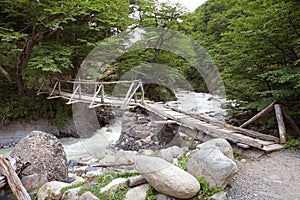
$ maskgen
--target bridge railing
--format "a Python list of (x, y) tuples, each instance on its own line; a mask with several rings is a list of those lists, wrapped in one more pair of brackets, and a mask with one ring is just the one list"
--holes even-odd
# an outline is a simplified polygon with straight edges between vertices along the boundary
[[(144, 92), (143, 85), (141, 80), (123, 81), (103, 82), (87, 80), (73, 80), (71, 81), (57, 80), (52, 88), (48, 87), (42, 84), (37, 93), (39, 95), (45, 93), (49, 93), (48, 99), (63, 98), (68, 100), (67, 104), (71, 104), (79, 102), (89, 103), (89, 108), (97, 107), (102, 105), (113, 104), (119, 104), (121, 108), (126, 108), (134, 99), (134, 103), (138, 103), (144, 104)], [(105, 85), (115, 85), (117, 84), (130, 84), (125, 97), (113, 98), (115, 97), (108, 97), (105, 92)], [(72, 84), (73, 90), (67, 89), (62, 86), (68, 84)], [(139, 100), (137, 94), (140, 89), (141, 94)]]

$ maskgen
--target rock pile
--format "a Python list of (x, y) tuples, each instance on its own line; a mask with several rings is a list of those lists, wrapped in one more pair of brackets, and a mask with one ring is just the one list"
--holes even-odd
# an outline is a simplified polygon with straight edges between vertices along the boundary
[[(81, 193), (82, 188), (93, 189), (93, 191), (97, 191), (97, 195), (110, 195), (116, 192), (125, 191), (123, 199), (132, 200), (145, 200), (150, 188), (157, 199), (190, 199), (199, 194), (201, 187), (197, 179), (200, 176), (209, 183), (211, 187), (218, 187), (222, 189), (229, 183), (237, 168), (233, 160), (233, 155), (231, 146), (225, 139), (213, 139), (205, 143), (198, 145), (196, 150), (189, 152), (187, 148), (171, 147), (157, 151), (148, 150), (130, 151), (117, 151), (107, 150), (105, 158), (100, 161), (93, 158), (87, 158), (76, 161), (69, 161), (68, 170), (66, 162), (65, 156), (60, 143), (49, 134), (37, 131), (34, 131), (20, 142), (12, 154), (12, 156), (23, 156), (24, 162), (31, 162), (29, 170), (23, 170), (21, 174), (23, 176), (23, 183), (29, 192), (43, 185), (36, 194), (33, 192), (32, 196), (37, 195), (38, 200), (49, 199), (63, 199), (61, 200), (74, 199), (99, 199), (95, 195), (90, 192)], [(121, 174), (136, 173), (132, 179), (125, 176), (113, 179), (110, 183), (99, 187), (100, 182), (95, 181), (100, 176), (104, 176), (111, 177), (114, 172)], [(186, 165), (186, 170), (180, 168), (179, 161), (185, 155)], [(226, 199), (226, 193), (216, 194), (214, 198)], [(62, 189), (71, 186), (72, 189)]]
[(157, 150), (162, 148), (166, 145), (173, 139), (176, 134), (176, 128), (163, 125), (155, 122), (160, 121), (160, 118), (153, 116), (137, 107), (135, 110), (131, 110), (123, 113), (122, 118), (122, 130), (121, 135), (119, 139), (116, 144), (116, 147), (120, 149), (127, 150), (136, 151), (140, 149), (148, 149)]

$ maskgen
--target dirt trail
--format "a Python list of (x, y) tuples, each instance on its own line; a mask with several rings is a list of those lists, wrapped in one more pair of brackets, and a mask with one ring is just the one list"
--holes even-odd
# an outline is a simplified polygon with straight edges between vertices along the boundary
[(270, 154), (265, 155), (260, 158), (253, 160), (246, 160), (246, 162), (236, 161), (238, 165), (239, 171), (235, 176), (230, 189), (228, 189), (228, 200), (295, 200), (300, 199), (300, 151), (294, 152), (287, 150), (281, 150), (283, 151), (274, 152)]

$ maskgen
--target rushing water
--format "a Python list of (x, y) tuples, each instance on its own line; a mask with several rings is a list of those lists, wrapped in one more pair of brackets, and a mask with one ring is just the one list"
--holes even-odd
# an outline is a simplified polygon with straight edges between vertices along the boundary
[[(99, 158), (103, 158), (105, 154), (104, 150), (111, 144), (117, 141), (120, 135), (121, 131), (121, 119), (115, 119), (108, 127), (104, 127), (97, 131), (92, 137), (88, 138), (66, 138), (60, 139), (63, 145), (65, 151), (67, 155), (68, 160), (82, 158), (92, 156)], [(222, 104), (226, 101), (219, 97), (204, 93), (198, 93), (183, 91), (176, 94), (178, 100), (176, 101), (168, 102), (167, 105), (177, 107), (177, 108), (190, 113), (199, 115), (207, 118), (219, 120), (223, 120), (226, 113), (226, 111), (222, 108)], [(6, 149), (0, 149), (0, 154), (7, 155), (11, 152), (12, 148)]]

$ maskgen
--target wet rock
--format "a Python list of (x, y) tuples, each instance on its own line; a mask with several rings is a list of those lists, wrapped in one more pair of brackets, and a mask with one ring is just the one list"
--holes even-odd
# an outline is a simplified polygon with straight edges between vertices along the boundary
[(229, 142), (226, 140), (222, 138), (215, 138), (217, 139), (212, 139), (207, 141), (207, 142), (197, 145), (197, 148), (201, 149), (202, 148), (206, 148), (215, 147), (219, 149), (222, 153), (230, 159), (234, 159), (233, 152), (233, 150)]
[(56, 200), (60, 200), (62, 198), (63, 194), (61, 193), (61, 189), (70, 185), (70, 184), (57, 181), (52, 181), (47, 183), (41, 187), (37, 195), (38, 198), (36, 199), (41, 200), (49, 200), (47, 199)]
[(32, 131), (29, 135), (22, 139), (15, 147), (11, 154), (12, 157), (19, 158), (22, 163), (30, 163), (30, 165), (21, 172), (22, 176), (26, 176), (34, 174), (47, 174), (48, 181), (58, 180), (56, 181), (68, 182), (68, 174), (67, 159), (62, 145), (58, 139), (54, 136), (50, 134), (44, 132), (38, 131)]
[(138, 156), (135, 161), (135, 168), (149, 183), (155, 190), (161, 193), (169, 195), (178, 198), (186, 199), (191, 198), (197, 194), (200, 190), (200, 186), (196, 178), (191, 175), (185, 171), (171, 164), (163, 159), (155, 157), (143, 156)]
[(150, 186), (149, 184), (145, 184), (129, 189), (127, 193), (126, 194), (125, 200), (145, 200), (147, 195), (147, 192)]
[(227, 184), (231, 182), (233, 176), (237, 171), (237, 166), (235, 162), (226, 156), (216, 147), (208, 147), (206, 148), (201, 148), (188, 160), (187, 165), (187, 172), (191, 173), (193, 176), (198, 177), (198, 176), (203, 177), (205, 181), (209, 183), (210, 187), (219, 187), (224, 189)]
[(47, 175), (45, 174), (31, 174), (33, 175), (26, 176), (21, 179), (22, 183), (26, 189), (28, 191), (32, 191), (47, 183), (48, 182)]
[(96, 196), (91, 193), (92, 192), (86, 191), (88, 192), (83, 193), (79, 198), (78, 200), (99, 200)]
[(182, 157), (182, 156), (184, 153), (184, 151), (180, 148), (177, 146), (173, 146), (165, 149), (162, 149), (160, 150), (160, 154), (162, 158), (168, 161), (173, 161), (174, 158), (178, 158)]

